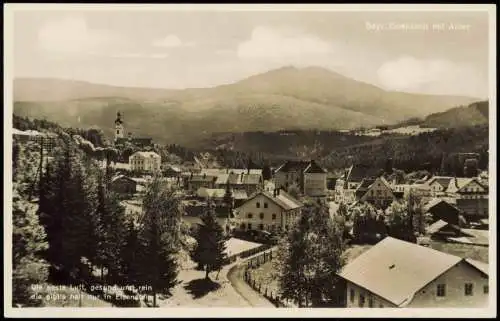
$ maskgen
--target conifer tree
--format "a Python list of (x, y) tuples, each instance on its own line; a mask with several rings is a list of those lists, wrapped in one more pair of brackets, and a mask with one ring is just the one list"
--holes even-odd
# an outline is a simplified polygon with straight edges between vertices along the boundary
[(36, 204), (31, 203), (22, 198), (17, 188), (18, 184), (14, 181), (13, 206), (12, 219), (13, 231), (12, 266), (13, 306), (21, 305), (26, 306), (37, 306), (41, 304), (41, 300), (34, 293), (31, 286), (35, 284), (42, 284), (46, 282), (48, 275), (48, 263), (41, 258), (42, 252), (47, 249), (46, 235), (44, 229), (40, 224), (36, 212)]
[(120, 251), (120, 259), (122, 263), (122, 271), (123, 280), (126, 285), (140, 285), (140, 266), (141, 262), (139, 260), (139, 246), (138, 229), (133, 220), (129, 219), (125, 225), (126, 229), (125, 233), (125, 238)]
[(105, 180), (101, 173), (99, 176), (99, 183), (97, 187), (97, 215), (98, 236), (97, 258), (102, 267), (108, 270), (107, 281), (117, 281), (121, 267), (120, 252), (123, 247), (126, 232), (124, 208), (120, 204), (116, 195), (106, 189)]
[(169, 295), (171, 288), (177, 284), (178, 266), (175, 255), (178, 253), (180, 246), (180, 229), (181, 215), (180, 200), (174, 190), (166, 188), (163, 182), (159, 176), (155, 176), (148, 186), (143, 202), (143, 216), (141, 222), (141, 229), (139, 235), (139, 251), (141, 264), (140, 267), (141, 282), (152, 289), (149, 293), (153, 295), (153, 306), (156, 306), (157, 294)]
[(195, 237), (197, 244), (191, 254), (193, 261), (197, 263), (205, 269), (205, 278), (209, 280), (209, 273), (213, 271), (219, 271), (222, 267), (226, 258), (226, 247), (223, 229), (217, 221), (213, 207), (209, 204), (208, 208), (201, 218), (203, 224), (199, 224)]

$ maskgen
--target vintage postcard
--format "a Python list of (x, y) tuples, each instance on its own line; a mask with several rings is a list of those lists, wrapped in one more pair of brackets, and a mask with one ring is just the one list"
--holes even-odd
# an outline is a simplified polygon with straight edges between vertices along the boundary
[(4, 166), (5, 315), (11, 317), (173, 317), (231, 317), (495, 317), (496, 311), (496, 18), (494, 5), (271, 5), (9, 4), (4, 7), (4, 116), (5, 133)]

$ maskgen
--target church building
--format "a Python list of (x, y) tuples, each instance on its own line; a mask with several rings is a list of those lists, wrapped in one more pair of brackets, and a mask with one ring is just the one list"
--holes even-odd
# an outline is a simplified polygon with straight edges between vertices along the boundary
[(137, 146), (141, 148), (153, 146), (152, 138), (148, 137), (133, 137), (131, 132), (128, 133), (128, 135), (125, 135), (124, 123), (122, 119), (122, 114), (118, 111), (117, 116), (115, 121), (115, 125), (114, 140), (115, 145), (123, 145), (128, 142)]

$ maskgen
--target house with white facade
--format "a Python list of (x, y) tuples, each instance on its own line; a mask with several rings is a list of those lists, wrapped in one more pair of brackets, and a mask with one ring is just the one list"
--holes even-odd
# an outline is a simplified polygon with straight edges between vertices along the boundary
[(142, 151), (132, 154), (129, 158), (130, 170), (140, 172), (146, 172), (151, 173), (159, 171), (161, 166), (161, 156), (154, 152), (148, 151)]
[(375, 179), (364, 179), (356, 191), (356, 197), (359, 201), (363, 202), (367, 202), (379, 208), (384, 209), (388, 207), (396, 198), (394, 194), (390, 184), (386, 181), (384, 177), (380, 176)]
[(284, 191), (276, 188), (273, 192), (262, 191), (254, 195), (247, 200), (240, 206), (235, 209), (234, 214), (238, 229), (243, 230), (264, 230), (272, 232), (287, 231), (293, 223), (300, 215), (303, 204)]
[(431, 194), (431, 196), (441, 196), (445, 195), (446, 192), (448, 187), (451, 180), (453, 180), (453, 177), (443, 176), (435, 176), (431, 178), (425, 183), (429, 186)]
[(470, 259), (455, 256), (412, 243), (407, 242), (390, 237), (387, 237), (346, 265), (339, 274), (346, 282), (346, 304), (348, 308), (398, 308), (402, 307), (423, 308), (453, 308), (464, 307), (475, 308), (488, 306), (489, 288), (489, 279), (488, 264)]
[(471, 220), (475, 221), (488, 218), (489, 208), (489, 188), (477, 178), (459, 178), (455, 177), (450, 182), (447, 191), (448, 196), (456, 198), (456, 206), (467, 220)]

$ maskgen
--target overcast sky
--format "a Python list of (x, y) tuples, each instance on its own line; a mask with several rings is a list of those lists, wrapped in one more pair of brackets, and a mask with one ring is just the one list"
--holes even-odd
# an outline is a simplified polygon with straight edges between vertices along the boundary
[(209, 87), (236, 81), (255, 74), (286, 65), (305, 66), (322, 66), (359, 80), (374, 84), (385, 89), (423, 93), (468, 95), (480, 98), (488, 98), (488, 13), (474, 12), (390, 12), (228, 12), (108, 11), (45, 11), (19, 11), (14, 13), (14, 77), (49, 77), (66, 78), (114, 85), (170, 88)]

